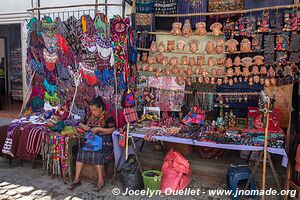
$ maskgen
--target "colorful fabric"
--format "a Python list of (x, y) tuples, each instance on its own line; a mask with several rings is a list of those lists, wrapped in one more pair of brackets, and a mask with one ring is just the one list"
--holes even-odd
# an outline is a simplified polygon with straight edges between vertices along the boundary
[(10, 124), (7, 130), (7, 134), (6, 139), (4, 145), (2, 149), (2, 153), (10, 155), (11, 157), (15, 157), (14, 156), (11, 150), (12, 150), (13, 139), (13, 135), (14, 129), (18, 127), (20, 125), (17, 121), (17, 123)]
[(113, 50), (114, 50), (114, 55), (115, 65), (117, 69), (118, 75), (122, 71), (124, 71), (127, 66), (126, 57), (126, 45), (127, 39), (126, 37), (129, 25), (129, 18), (122, 18), (119, 16), (113, 16), (115, 17), (110, 20), (111, 26), (111, 34)]
[(30, 130), (27, 141), (26, 149), (28, 153), (35, 155), (39, 155), (41, 151), (42, 146), (42, 142), (41, 139), (43, 136), (43, 134), (46, 134), (46, 128), (43, 126), (39, 127), (35, 127)]
[(126, 122), (129, 123), (133, 122), (138, 120), (138, 117), (137, 112), (135, 107), (133, 108), (125, 108), (124, 107), (123, 112), (125, 119)]

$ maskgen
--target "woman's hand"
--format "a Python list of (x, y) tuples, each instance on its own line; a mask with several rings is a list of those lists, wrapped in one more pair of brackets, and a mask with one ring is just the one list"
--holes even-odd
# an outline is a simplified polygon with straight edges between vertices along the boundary
[(94, 127), (96, 128), (92, 128), (91, 131), (94, 135), (95, 134), (101, 132), (101, 129), (98, 127)]
[(90, 127), (81, 123), (80, 122), (79, 127), (85, 131), (89, 131), (90, 129)]

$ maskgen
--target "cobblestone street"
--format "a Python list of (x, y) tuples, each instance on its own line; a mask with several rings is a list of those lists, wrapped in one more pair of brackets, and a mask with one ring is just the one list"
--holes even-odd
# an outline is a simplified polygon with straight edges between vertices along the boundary
[[(14, 161), (12, 166), (5, 162), (5, 159), (0, 158), (0, 200), (4, 199), (11, 200), (15, 199), (26, 200), (36, 200), (41, 199), (46, 200), (55, 199), (60, 200), (64, 199), (68, 200), (85, 199), (121, 199), (119, 200), (128, 199), (148, 199), (148, 197), (136, 197), (114, 196), (112, 193), (112, 189), (116, 187), (121, 189), (121, 183), (117, 181), (116, 183), (112, 183), (112, 180), (107, 181), (106, 185), (101, 191), (97, 193), (92, 191), (93, 184), (83, 180), (83, 184), (77, 188), (73, 191), (68, 190), (68, 186), (63, 183), (62, 179), (58, 178), (52, 178), (45, 173), (42, 169), (42, 165), (38, 165), (36, 169), (33, 169), (30, 162), (24, 162), (23, 167), (21, 167), (19, 161)], [(204, 195), (200, 197), (194, 197), (190, 196), (185, 199), (222, 199), (217, 197), (208, 197)], [(192, 188), (200, 183), (193, 181), (191, 185), (191, 189)], [(169, 197), (165, 196), (165, 199), (173, 199), (175, 198), (170, 196)], [(162, 197), (158, 196), (150, 199), (159, 199)], [(207, 186), (206, 188), (196, 187), (202, 189), (209, 189)], [(180, 197), (176, 198), (175, 199), (181, 199)]]
[[(38, 165), (36, 169), (33, 169), (30, 162), (24, 162), (22, 167), (18, 161), (13, 161), (13, 165), (9, 166), (5, 159), (0, 158), (0, 200), (12, 200), (16, 199), (21, 200), (67, 200), (90, 199), (108, 199), (112, 200), (141, 199), (161, 199), (161, 196), (147, 197), (149, 196), (136, 196), (132, 197), (126, 196), (116, 196), (111, 193), (114, 188), (122, 188), (120, 182), (113, 183), (112, 180), (107, 181), (106, 186), (98, 193), (92, 191), (93, 184), (83, 180), (83, 184), (73, 191), (68, 190), (68, 185), (63, 183), (62, 179), (49, 176), (42, 170), (42, 166)], [(199, 189), (206, 192), (210, 189), (224, 189), (226, 185), (210, 186), (204, 184), (199, 180), (193, 180), (189, 187), (192, 189)], [(187, 200), (191, 200), (196, 199), (207, 200), (222, 199), (222, 200), (231, 199), (228, 197), (212, 196), (208, 196), (208, 194), (202, 194), (199, 196), (183, 196)], [(182, 199), (182, 196), (162, 196), (166, 199)], [(280, 198), (272, 198), (270, 197), (266, 199), (282, 199)]]

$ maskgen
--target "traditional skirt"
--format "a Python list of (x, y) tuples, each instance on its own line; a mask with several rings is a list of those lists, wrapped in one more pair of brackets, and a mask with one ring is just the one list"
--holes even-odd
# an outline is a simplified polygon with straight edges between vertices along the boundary
[(113, 148), (112, 143), (109, 143), (109, 145), (103, 145), (103, 149), (99, 151), (88, 151), (80, 149), (78, 151), (77, 158), (77, 162), (81, 162), (85, 164), (100, 165), (104, 165), (107, 161), (112, 160), (113, 156)]

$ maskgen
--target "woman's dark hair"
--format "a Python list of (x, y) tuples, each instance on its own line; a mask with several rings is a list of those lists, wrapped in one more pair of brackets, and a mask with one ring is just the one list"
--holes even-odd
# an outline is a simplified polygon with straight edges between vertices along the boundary
[(95, 106), (99, 108), (102, 108), (104, 111), (106, 108), (106, 106), (102, 98), (100, 97), (95, 97), (97, 98), (92, 98), (94, 99), (90, 100), (89, 105), (91, 106)]

